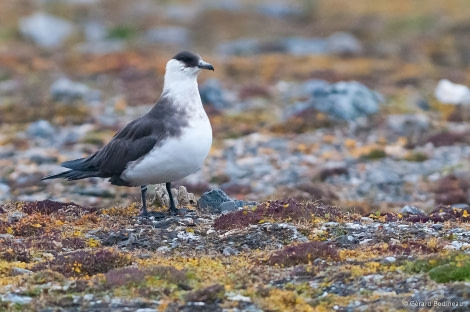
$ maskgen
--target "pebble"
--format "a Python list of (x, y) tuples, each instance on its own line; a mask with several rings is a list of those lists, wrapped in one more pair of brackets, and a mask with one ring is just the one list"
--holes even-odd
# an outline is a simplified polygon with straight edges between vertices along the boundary
[(397, 259), (396, 258), (392, 256), (387, 256), (389, 257), (385, 257), (384, 260), (389, 263), (393, 263), (396, 262)]
[(73, 24), (66, 20), (52, 15), (41, 12), (37, 12), (29, 16), (20, 19), (19, 26), (20, 31), (23, 36), (30, 39), (39, 46), (45, 48), (55, 48), (61, 46), (70, 35), (74, 32), (74, 28)]

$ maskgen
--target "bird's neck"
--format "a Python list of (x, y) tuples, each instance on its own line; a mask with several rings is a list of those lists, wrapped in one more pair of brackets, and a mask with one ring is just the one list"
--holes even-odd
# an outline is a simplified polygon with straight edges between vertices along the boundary
[(183, 105), (189, 109), (200, 110), (202, 107), (201, 99), (199, 94), (198, 85), (196, 77), (190, 77), (181, 75), (178, 77), (167, 77), (170, 75), (165, 75), (165, 78), (163, 90), (163, 94), (169, 97), (176, 103)]

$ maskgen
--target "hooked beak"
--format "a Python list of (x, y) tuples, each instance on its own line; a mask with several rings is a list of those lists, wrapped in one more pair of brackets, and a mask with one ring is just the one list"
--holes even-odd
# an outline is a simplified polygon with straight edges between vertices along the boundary
[(202, 69), (205, 69), (214, 71), (214, 67), (209, 63), (205, 62), (201, 60), (197, 66)]

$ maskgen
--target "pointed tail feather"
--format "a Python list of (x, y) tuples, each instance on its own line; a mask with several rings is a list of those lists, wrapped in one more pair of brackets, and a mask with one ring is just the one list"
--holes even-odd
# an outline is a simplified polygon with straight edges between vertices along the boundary
[(40, 179), (38, 180), (41, 181), (50, 179), (63, 178), (69, 180), (77, 180), (91, 177), (95, 177), (99, 176), (99, 173), (95, 171), (85, 171), (70, 170), (57, 174), (47, 176)]

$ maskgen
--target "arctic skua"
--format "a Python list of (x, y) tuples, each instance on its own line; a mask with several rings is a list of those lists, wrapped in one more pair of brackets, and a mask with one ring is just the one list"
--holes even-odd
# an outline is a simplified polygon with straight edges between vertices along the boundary
[(177, 211), (171, 191), (171, 182), (181, 179), (197, 171), (202, 165), (209, 152), (212, 142), (212, 129), (207, 115), (203, 107), (198, 89), (197, 76), (203, 69), (214, 70), (212, 65), (202, 60), (199, 55), (186, 51), (181, 51), (166, 63), (166, 67), (163, 90), (160, 98), (149, 112), (126, 125), (123, 129), (116, 133), (111, 141), (98, 151), (84, 158), (63, 162), (60, 166), (71, 169), (60, 173), (44, 177), (40, 180), (60, 178), (75, 180), (92, 177), (109, 178), (109, 182), (118, 186), (140, 186), (142, 201), (141, 216), (147, 216), (146, 193), (148, 184), (154, 184), (165, 183), (170, 201), (170, 213), (175, 215)]

